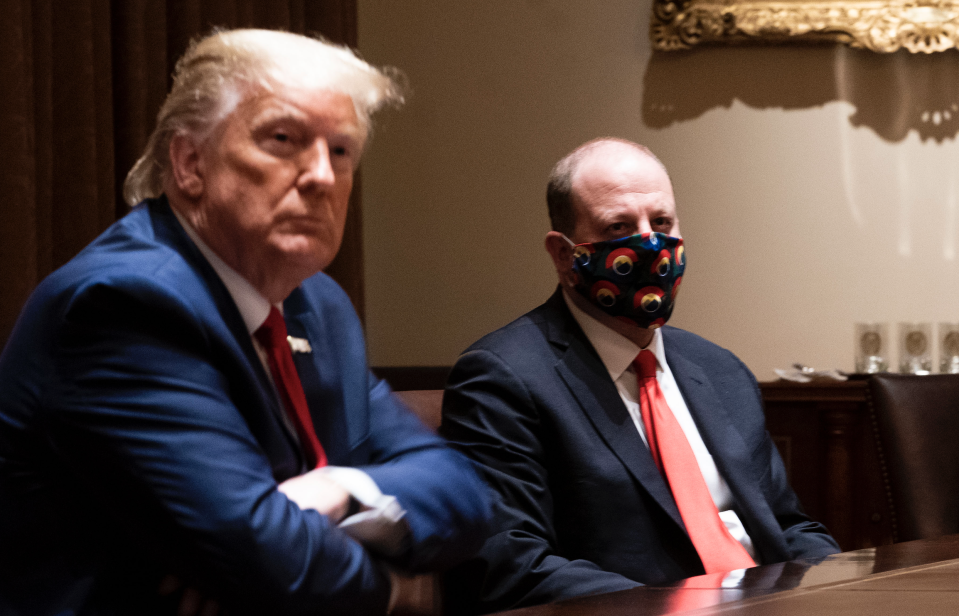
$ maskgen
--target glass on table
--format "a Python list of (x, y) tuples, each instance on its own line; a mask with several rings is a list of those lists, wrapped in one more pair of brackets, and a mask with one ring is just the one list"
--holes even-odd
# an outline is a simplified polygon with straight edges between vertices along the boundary
[(959, 374), (959, 323), (939, 323), (938, 328), (939, 346), (940, 368), (940, 373)]
[(855, 328), (855, 362), (856, 372), (870, 374), (888, 371), (888, 323), (856, 323)]
[(899, 362), (900, 372), (905, 374), (928, 375), (932, 369), (932, 328), (930, 323), (904, 323), (899, 323)]

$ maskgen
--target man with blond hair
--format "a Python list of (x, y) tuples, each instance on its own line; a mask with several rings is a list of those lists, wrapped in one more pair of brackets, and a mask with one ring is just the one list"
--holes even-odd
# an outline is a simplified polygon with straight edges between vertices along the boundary
[(134, 210), (39, 285), (28, 302), (0, 359), (0, 614), (147, 614), (195, 611), (206, 596), (205, 612), (219, 604), (234, 614), (369, 614), (386, 612), (394, 569), (413, 571), (444, 567), (469, 554), (481, 541), (488, 507), (482, 487), (466, 461), (421, 424), (367, 368), (361, 326), (345, 294), (323, 271), (340, 247), (351, 186), (375, 110), (402, 100), (395, 80), (345, 49), (302, 36), (271, 31), (239, 30), (217, 33), (192, 45), (177, 65), (174, 83), (143, 156), (130, 173), (124, 191)]

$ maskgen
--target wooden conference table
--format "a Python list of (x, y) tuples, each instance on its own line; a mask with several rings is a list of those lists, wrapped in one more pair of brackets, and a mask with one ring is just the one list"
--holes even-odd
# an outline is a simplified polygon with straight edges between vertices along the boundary
[(501, 616), (654, 616), (678, 613), (762, 616), (837, 615), (899, 616), (912, 614), (931, 616), (959, 614), (959, 534), (936, 539), (910, 542), (842, 553), (819, 561), (796, 561), (758, 567), (725, 575), (720, 574), (699, 576), (667, 587), (648, 587), (569, 600), (552, 604), (503, 612)]

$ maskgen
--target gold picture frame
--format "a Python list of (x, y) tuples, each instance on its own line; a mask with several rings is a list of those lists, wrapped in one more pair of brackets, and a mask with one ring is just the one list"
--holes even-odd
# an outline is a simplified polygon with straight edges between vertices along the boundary
[(653, 0), (653, 14), (651, 25), (653, 48), (662, 51), (689, 49), (700, 44), (762, 42), (840, 42), (851, 46), (886, 53), (904, 49), (914, 52), (933, 53), (959, 46), (959, 0), (898, 1), (890, 0), (792, 0), (773, 2), (766, 0)]

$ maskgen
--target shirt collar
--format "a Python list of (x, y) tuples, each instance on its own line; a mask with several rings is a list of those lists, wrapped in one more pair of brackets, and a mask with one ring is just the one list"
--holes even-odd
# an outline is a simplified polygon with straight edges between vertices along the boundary
[[(260, 293), (242, 276), (223, 261), (199, 236), (195, 230), (182, 215), (172, 208), (174, 214), (188, 235), (212, 267), (223, 282), (235, 303), (248, 330), (251, 335), (264, 323), (269, 314), (271, 306), (268, 300)], [(277, 306), (282, 313), (282, 304)]]
[[(642, 349), (630, 340), (600, 322), (577, 306), (564, 288), (563, 297), (573, 316), (598, 354), (613, 381), (617, 381), (630, 366)], [(657, 328), (653, 332), (653, 336), (646, 350), (650, 350), (655, 355), (658, 364), (657, 370), (661, 372), (666, 365), (663, 340), (661, 330)]]

